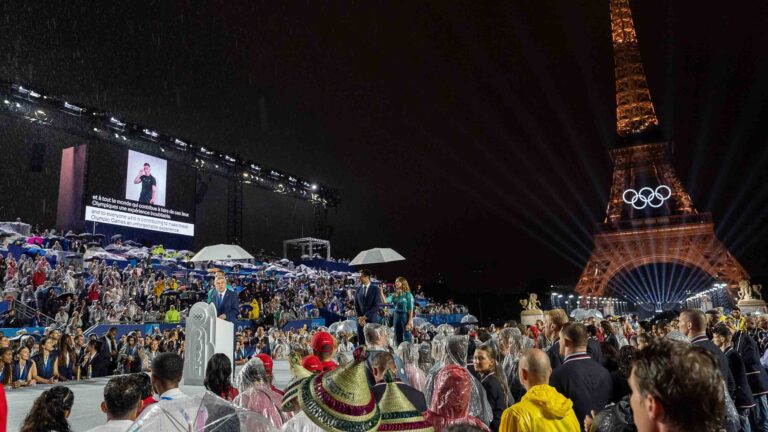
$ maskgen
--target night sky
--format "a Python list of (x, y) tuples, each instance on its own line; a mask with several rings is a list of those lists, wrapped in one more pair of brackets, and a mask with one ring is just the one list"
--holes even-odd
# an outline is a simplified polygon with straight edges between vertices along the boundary
[[(430, 285), (441, 275), (451, 296), (477, 292), (516, 293), (552, 284), (574, 284), (590, 252), (593, 226), (603, 220), (612, 167), (607, 151), (614, 143), (615, 106), (608, 0), (488, 2), (294, 2), (228, 1), (2, 2), (3, 36), (0, 40), (0, 76), (124, 115), (128, 119), (336, 187), (344, 202), (331, 213), (334, 255), (352, 257), (359, 250), (377, 246), (392, 247), (409, 259), (389, 270)], [(766, 169), (768, 158), (765, 134), (768, 88), (767, 3), (758, 1), (740, 2), (738, 7), (708, 2), (649, 0), (631, 2), (650, 88), (665, 138), (674, 140), (674, 163), (698, 210), (713, 212), (720, 237), (753, 276), (766, 275), (768, 228)], [(267, 128), (262, 124), (259, 99), (267, 106)]]

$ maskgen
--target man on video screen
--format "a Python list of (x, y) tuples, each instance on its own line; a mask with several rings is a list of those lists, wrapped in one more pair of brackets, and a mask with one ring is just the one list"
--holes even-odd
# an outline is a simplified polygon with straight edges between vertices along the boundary
[(134, 184), (143, 184), (139, 198), (139, 203), (146, 203), (154, 205), (156, 200), (157, 184), (155, 177), (151, 175), (151, 168), (149, 163), (144, 163), (143, 167), (135, 178), (134, 180)]

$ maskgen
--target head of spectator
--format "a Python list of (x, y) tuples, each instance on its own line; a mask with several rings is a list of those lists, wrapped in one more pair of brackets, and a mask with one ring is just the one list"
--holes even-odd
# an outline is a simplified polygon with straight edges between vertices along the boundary
[(218, 275), (220, 276), (216, 276), (214, 283), (216, 290), (221, 294), (225, 292), (227, 288), (226, 278), (222, 275)]
[(205, 388), (222, 398), (231, 401), (234, 397), (232, 384), (230, 380), (232, 373), (232, 367), (231, 360), (225, 354), (217, 353), (212, 356), (207, 363), (204, 381)]
[(148, 406), (156, 401), (153, 397), (153, 393), (151, 379), (149, 375), (142, 372), (130, 374), (130, 376), (135, 382), (136, 387), (138, 388), (141, 395), (142, 402), (139, 409), (139, 414)]
[(269, 385), (265, 365), (259, 357), (253, 357), (245, 364), (238, 374), (236, 384), (240, 393), (245, 393), (252, 387), (257, 384), (262, 383), (268, 386)]
[(467, 358), (469, 350), (469, 337), (465, 335), (451, 335), (446, 338), (444, 352), (442, 359), (444, 364), (454, 364), (465, 368), (467, 364)]
[(615, 328), (611, 322), (606, 320), (602, 320), (601, 322), (600, 320), (600, 326), (605, 336), (614, 335), (616, 334)]
[(374, 350), (378, 351), (387, 350), (388, 345), (387, 330), (385, 326), (375, 323), (367, 323), (364, 328), (364, 334), (366, 346), (369, 350)]
[(479, 373), (484, 379), (489, 376), (494, 376), (498, 381), (502, 388), (505, 399), (505, 406), (509, 405), (507, 398), (509, 391), (507, 379), (501, 367), (496, 346), (492, 340), (476, 347), (473, 356), (473, 363), (475, 371)]
[(568, 321), (567, 315), (563, 309), (553, 309), (545, 312), (544, 315), (544, 333), (547, 338), (551, 340), (555, 340), (559, 336), (560, 330)]
[(639, 351), (640, 350), (647, 346), (653, 338), (651, 334), (649, 333), (642, 333), (637, 335), (635, 339), (636, 341), (636, 347)]
[(267, 382), (271, 384), (273, 381), (273, 361), (270, 355), (262, 353), (256, 355), (262, 362), (264, 366), (266, 374)]
[(151, 376), (152, 386), (156, 394), (162, 397), (164, 393), (174, 389), (178, 389), (179, 384), (181, 380), (183, 372), (183, 360), (177, 353), (166, 352), (158, 355), (152, 362), (151, 368), (152, 368)]
[(518, 330), (511, 327), (505, 327), (499, 331), (498, 340), (499, 344), (500, 354), (503, 356), (511, 355), (513, 359), (518, 359), (522, 351), (522, 336)]
[(648, 321), (647, 320), (643, 320), (643, 321), (638, 322), (638, 334), (649, 333), (651, 333), (653, 328), (652, 324)]
[(563, 356), (567, 356), (573, 354), (586, 352), (588, 337), (586, 328), (583, 324), (574, 322), (568, 322), (560, 329), (560, 354)]
[(96, 339), (90, 339), (87, 345), (86, 351), (90, 354), (97, 353), (101, 351), (102, 346), (102, 342)]
[(370, 271), (366, 269), (362, 269), (360, 272), (360, 281), (362, 285), (367, 285), (370, 283), (371, 273)]
[(10, 340), (7, 336), (3, 335), (1, 336), (0, 337), (0, 348), (8, 348), (10, 345)]
[(379, 352), (373, 357), (372, 364), (372, 372), (375, 382), (381, 382), (384, 378), (386, 371), (392, 371), (397, 377), (397, 367), (393, 355), (388, 352)]
[(141, 391), (135, 378), (130, 375), (120, 375), (110, 379), (104, 388), (104, 399), (101, 405), (102, 412), (106, 413), (108, 422), (119, 421), (126, 423), (126, 428), (137, 418), (141, 408)]
[(313, 355), (308, 355), (303, 358), (302, 362), (302, 366), (306, 369), (311, 372), (322, 372), (322, 362), (317, 356)]
[(11, 383), (12, 377), (13, 351), (10, 347), (0, 347), (0, 374), (2, 374), (2, 380), (0, 380), (0, 385), (7, 385)]
[(632, 361), (635, 355), (637, 348), (627, 345), (620, 348), (619, 352), (618, 361), (618, 370), (625, 379), (628, 379), (631, 373)]
[(70, 432), (71, 428), (67, 420), (71, 412), (74, 401), (74, 394), (69, 388), (62, 386), (56, 386), (44, 391), (34, 402), (21, 427), (20, 432), (32, 432), (47, 431)]
[(731, 346), (731, 343), (733, 334), (731, 330), (728, 326), (723, 323), (721, 323), (714, 326), (712, 332), (713, 333), (712, 342), (719, 348), (724, 351)]
[(520, 381), (527, 390), (537, 385), (548, 385), (550, 376), (552, 371), (549, 358), (543, 350), (530, 348), (525, 350), (520, 358), (518, 373)]
[(323, 361), (330, 360), (333, 356), (335, 342), (333, 336), (329, 333), (325, 331), (318, 331), (312, 336), (311, 343), (314, 355), (315, 355)]
[(695, 337), (706, 333), (707, 325), (707, 319), (704, 313), (696, 308), (692, 310), (686, 310), (680, 313), (678, 324), (678, 330), (690, 340)]
[(710, 353), (703, 348), (690, 346), (686, 344), (661, 339), (653, 341), (645, 348), (636, 352), (629, 381), (632, 394), (630, 400), (635, 426), (639, 432), (662, 431), (711, 431), (718, 430), (724, 414), (724, 395), (718, 360)]
[(705, 316), (707, 325), (708, 328), (712, 328), (715, 325), (720, 322), (720, 319), (722, 315), (720, 311), (717, 309), (710, 309), (705, 312)]

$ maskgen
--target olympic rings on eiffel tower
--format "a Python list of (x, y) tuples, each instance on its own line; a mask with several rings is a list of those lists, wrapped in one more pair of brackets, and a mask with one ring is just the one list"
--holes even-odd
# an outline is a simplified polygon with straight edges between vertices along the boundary
[(653, 208), (659, 208), (665, 201), (671, 197), (672, 191), (667, 185), (658, 185), (655, 190), (649, 187), (644, 187), (637, 191), (630, 189), (625, 190), (622, 196), (624, 202), (631, 205), (636, 209), (640, 210), (649, 206)]

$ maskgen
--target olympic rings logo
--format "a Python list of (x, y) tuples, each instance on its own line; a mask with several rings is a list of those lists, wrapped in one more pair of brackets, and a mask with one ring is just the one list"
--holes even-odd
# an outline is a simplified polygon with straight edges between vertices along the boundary
[(658, 208), (662, 206), (665, 201), (671, 197), (672, 191), (667, 185), (658, 185), (655, 190), (649, 187), (644, 187), (637, 191), (630, 189), (625, 190), (622, 196), (624, 202), (631, 205), (636, 209), (640, 210), (649, 206), (653, 208)]

